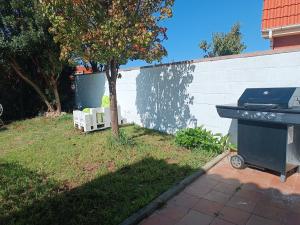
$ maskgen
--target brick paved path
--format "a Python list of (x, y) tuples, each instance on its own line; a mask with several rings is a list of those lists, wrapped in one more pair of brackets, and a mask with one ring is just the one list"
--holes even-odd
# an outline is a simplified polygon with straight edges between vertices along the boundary
[(141, 222), (141, 225), (241, 225), (300, 225), (300, 174), (295, 174), (289, 177), (285, 183), (280, 183), (279, 177), (269, 173), (247, 168), (243, 170), (236, 170), (230, 167), (228, 158), (225, 158), (208, 172), (207, 174), (199, 178), (171, 200), (163, 207), (152, 215)]

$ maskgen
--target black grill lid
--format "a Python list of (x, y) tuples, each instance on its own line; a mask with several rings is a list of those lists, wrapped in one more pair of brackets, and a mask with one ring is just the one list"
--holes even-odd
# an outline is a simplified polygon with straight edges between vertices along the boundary
[(297, 88), (293, 87), (288, 87), (290, 88), (250, 88), (246, 89), (239, 99), (238, 102), (238, 106), (246, 107), (247, 108), (272, 108), (270, 109), (277, 108), (289, 108), (289, 102), (293, 96)]

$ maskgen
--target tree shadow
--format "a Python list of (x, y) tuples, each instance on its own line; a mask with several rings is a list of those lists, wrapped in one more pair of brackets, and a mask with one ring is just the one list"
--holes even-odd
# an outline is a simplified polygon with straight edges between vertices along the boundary
[(0, 132), (8, 130), (8, 128), (4, 126), (0, 127)]
[(196, 66), (188, 62), (186, 63), (166, 65), (160, 67), (142, 68), (136, 80), (136, 88), (137, 94), (136, 100), (137, 112), (140, 116), (142, 124), (145, 127), (169, 133), (174, 133), (176, 130), (187, 127), (187, 126), (193, 117), (191, 114), (189, 106), (193, 104), (194, 97), (188, 93), (187, 89), (193, 80), (193, 73)]
[(139, 162), (103, 176), (98, 177), (91, 181), (80, 186), (73, 188), (71, 184), (67, 183), (63, 184), (47, 178), (47, 176), (29, 170), (17, 164), (11, 163), (0, 163), (0, 225), (10, 225), (14, 224), (23, 225), (33, 225), (37, 224), (50, 225), (69, 225), (79, 224), (92, 225), (97, 224), (106, 225), (118, 224), (163, 192), (167, 190), (170, 186), (192, 173), (195, 170), (187, 166), (179, 166), (175, 164), (169, 164), (165, 161), (152, 158), (145, 158)]
[[(29, 170), (15, 163), (0, 162), (0, 225), (6, 225), (41, 225), (75, 225), (79, 224), (90, 225), (108, 225), (118, 224), (151, 201), (174, 184), (195, 171), (195, 170), (187, 166), (179, 166), (175, 164), (169, 164), (164, 161), (151, 158), (146, 158), (130, 166), (127, 166), (106, 175), (98, 177), (91, 181), (80, 186), (73, 188), (71, 184), (65, 183), (63, 184), (48, 178), (46, 174), (40, 174)], [(294, 224), (291, 218), (300, 218), (300, 194), (292, 192), (287, 194), (281, 192), (282, 184), (278, 183), (264, 188), (260, 187), (258, 183), (265, 184), (264, 176), (256, 171), (248, 174), (249, 169), (239, 171), (229, 172), (228, 167), (222, 165), (218, 168), (219, 163), (216, 167), (201, 177), (172, 199), (160, 210), (165, 210), (171, 205), (185, 203), (185, 208), (188, 201), (196, 202), (205, 197), (203, 194), (205, 190), (214, 192), (214, 195), (206, 195), (216, 201), (227, 199), (213, 215), (214, 218), (227, 219), (222, 208), (229, 207), (247, 211), (253, 205), (252, 214), (268, 218), (275, 215), (266, 213), (266, 207), (277, 212), (286, 211), (285, 217), (275, 217), (283, 224)], [(291, 184), (292, 177), (287, 180), (287, 186)], [(207, 212), (207, 209), (196, 208), (200, 211)], [(156, 213), (156, 215), (163, 215), (163, 211)], [(299, 186), (300, 180), (293, 184)], [(242, 182), (240, 178), (247, 180)], [(260, 215), (261, 211), (266, 215)], [(267, 179), (271, 175), (266, 175)], [(188, 215), (190, 209), (186, 211)], [(220, 195), (224, 196), (218, 199)]]

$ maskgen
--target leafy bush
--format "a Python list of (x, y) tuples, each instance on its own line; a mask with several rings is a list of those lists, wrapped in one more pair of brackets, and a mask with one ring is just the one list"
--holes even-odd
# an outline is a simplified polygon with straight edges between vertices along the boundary
[(208, 151), (216, 153), (220, 153), (228, 149), (230, 145), (229, 138), (228, 136), (223, 136), (219, 134), (214, 134), (210, 131), (205, 129), (202, 127), (199, 127), (195, 128), (189, 128), (178, 131), (175, 136), (175, 143), (179, 146), (184, 147), (190, 149), (194, 149)]
[(119, 133), (119, 138), (114, 137), (112, 134), (108, 136), (107, 140), (107, 144), (109, 147), (110, 148), (124, 146), (131, 146), (135, 145), (135, 143), (133, 139), (127, 136), (127, 134), (122, 130), (120, 130)]

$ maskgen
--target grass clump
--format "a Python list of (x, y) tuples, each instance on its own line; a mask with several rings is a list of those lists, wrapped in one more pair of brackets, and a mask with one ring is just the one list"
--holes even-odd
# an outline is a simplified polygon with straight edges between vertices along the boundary
[(132, 147), (136, 144), (133, 138), (129, 137), (125, 131), (124, 130), (120, 130), (119, 132), (119, 136), (118, 138), (113, 135), (112, 134), (108, 135), (107, 140), (107, 145), (110, 149), (118, 147)]

